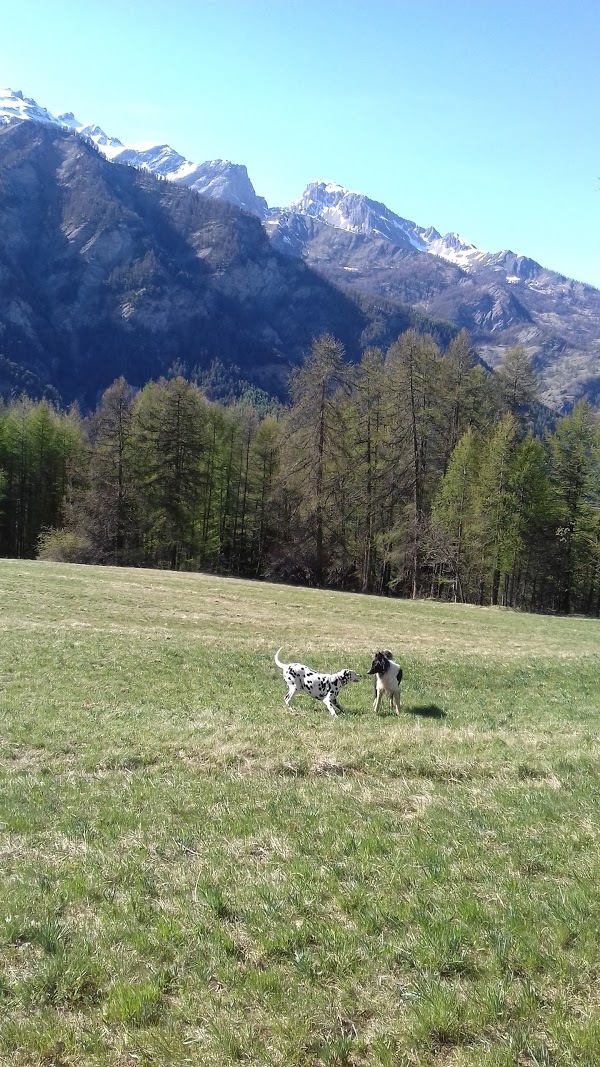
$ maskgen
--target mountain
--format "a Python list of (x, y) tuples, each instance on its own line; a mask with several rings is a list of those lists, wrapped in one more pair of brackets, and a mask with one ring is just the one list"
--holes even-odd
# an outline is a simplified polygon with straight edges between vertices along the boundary
[(0, 87), (0, 125), (16, 120), (30, 119), (35, 121), (53, 124), (59, 124), (59, 120), (46, 109), (37, 104), (34, 100), (24, 97), (22, 91), (14, 91), (8, 88)]
[(488, 253), (454, 232), (443, 235), (432, 226), (424, 227), (396, 214), (383, 204), (329, 181), (310, 182), (301, 197), (285, 208), (271, 208), (255, 191), (244, 166), (223, 160), (193, 163), (167, 145), (126, 145), (93, 124), (82, 124), (71, 112), (56, 116), (18, 92), (0, 89), (0, 127), (24, 120), (77, 133), (111, 161), (127, 165), (219, 201), (225, 201), (260, 219), (278, 255), (299, 259), (335, 287), (341, 288), (355, 306), (362, 301), (373, 310), (374, 303), (386, 308), (383, 318), (390, 314), (389, 304), (412, 305), (416, 314), (467, 328), (481, 357), (494, 366), (508, 346), (521, 342), (530, 352), (539, 375), (543, 400), (554, 407), (563, 408), (582, 395), (600, 402), (600, 290), (568, 278), (510, 250)]
[(351, 359), (367, 344), (387, 344), (417, 320), (410, 309), (383, 306), (357, 294), (345, 294), (301, 261), (279, 253), (270, 242), (259, 219), (222, 200), (210, 198), (132, 167), (115, 165), (103, 157), (92, 142), (54, 122), (15, 121), (0, 128), (0, 391), (24, 389), (34, 395), (58, 393), (64, 401), (78, 400), (84, 408), (94, 405), (100, 392), (121, 373), (136, 387), (165, 372), (176, 362), (201, 370), (217, 360), (227, 366), (238, 365), (241, 376), (273, 392), (284, 393), (290, 362), (298, 361), (317, 335), (329, 331), (342, 340)]
[(346, 291), (358, 291), (415, 306), (430, 316), (448, 320), (468, 330), (480, 355), (493, 366), (499, 361), (506, 347), (520, 342), (532, 353), (546, 402), (560, 409), (584, 394), (597, 403), (600, 399), (600, 290), (547, 269), (531, 259), (506, 250), (496, 253), (485, 252), (457, 234), (442, 235), (432, 227), (424, 228), (391, 212), (385, 205), (332, 183), (317, 181), (309, 184), (301, 198), (286, 208), (273, 210), (264, 224), (276, 249), (299, 258)]
[(322, 221), (333, 227), (391, 241), (400, 248), (426, 250), (429, 232), (439, 238), (439, 233), (434, 230), (428, 231), (396, 215), (381, 203), (372, 200), (362, 194), (350, 191), (334, 183), (318, 181), (309, 184), (301, 197), (286, 208), (287, 212), (308, 216)]
[(245, 166), (224, 160), (214, 160), (198, 164), (188, 160), (166, 144), (148, 145), (125, 145), (118, 138), (107, 135), (98, 125), (82, 123), (70, 112), (56, 116), (19, 92), (0, 87), (0, 125), (16, 120), (28, 119), (75, 131), (81, 136), (93, 142), (107, 159), (145, 170), (157, 176), (193, 189), (205, 195), (225, 200), (261, 218), (265, 217), (268, 212), (267, 202), (255, 192)]

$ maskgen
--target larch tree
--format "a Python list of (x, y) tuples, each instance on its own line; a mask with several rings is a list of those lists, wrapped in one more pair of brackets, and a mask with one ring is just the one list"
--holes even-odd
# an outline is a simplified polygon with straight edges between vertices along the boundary
[(133, 443), (133, 405), (135, 391), (121, 376), (106, 390), (97, 409), (90, 418), (88, 431), (91, 450), (88, 474), (89, 488), (86, 497), (86, 530), (100, 561), (115, 564), (127, 562), (133, 559), (137, 540), (138, 515)]
[(441, 431), (444, 443), (443, 470), (447, 469), (450, 457), (464, 431), (472, 424), (472, 371), (475, 364), (475, 358), (467, 331), (462, 329), (451, 341), (440, 369), (440, 388), (443, 394)]
[(487, 591), (492, 606), (498, 604), (501, 575), (505, 567), (511, 515), (511, 499), (510, 488), (511, 468), (517, 429), (515, 419), (507, 414), (497, 425), (483, 448), (473, 495), (474, 502), (472, 536), (479, 564), (479, 602), (483, 603)]
[(200, 488), (202, 484), (201, 467), (205, 453), (205, 432), (206, 402), (200, 390), (179, 376), (168, 381), (162, 380), (147, 386), (136, 397), (134, 405), (134, 436), (138, 505), (143, 516), (143, 528), (146, 560), (176, 569), (191, 565), (198, 552), (198, 532), (201, 510)]
[(523, 345), (519, 344), (507, 350), (496, 370), (496, 376), (502, 403), (507, 411), (524, 425), (529, 417), (532, 405), (537, 398), (538, 392), (537, 378), (534, 371), (531, 357)]
[(302, 537), (307, 566), (317, 584), (323, 584), (327, 575), (327, 550), (335, 518), (330, 504), (336, 487), (338, 454), (342, 423), (339, 390), (348, 373), (343, 361), (343, 346), (329, 334), (315, 340), (309, 356), (291, 379), (290, 390), (292, 404), (283, 427), (282, 465), (280, 471), (280, 483), (284, 491), (293, 493), (304, 530)]
[(349, 400), (351, 418), (345, 420), (351, 435), (350, 445), (351, 494), (355, 504), (355, 523), (353, 532), (355, 565), (362, 591), (369, 591), (374, 587), (377, 559), (376, 537), (383, 525), (383, 510), (389, 496), (389, 479), (386, 475), (386, 466), (382, 434), (387, 415), (385, 411), (386, 387), (387, 380), (383, 353), (378, 349), (367, 349), (355, 373), (352, 396)]
[(441, 573), (445, 573), (445, 581), (450, 583), (453, 601), (465, 600), (465, 581), (467, 574), (466, 558), (469, 542), (469, 522), (472, 515), (474, 489), (476, 482), (480, 444), (471, 427), (461, 437), (451, 455), (447, 470), (443, 477), (432, 508), (432, 527), (437, 557)]
[(565, 613), (570, 612), (583, 574), (589, 574), (589, 557), (595, 557), (600, 499), (599, 429), (598, 418), (587, 401), (579, 401), (570, 414), (559, 420), (555, 431), (549, 438), (551, 458), (551, 476), (555, 488), (560, 514), (560, 523), (557, 531), (559, 584), (558, 609)]
[(397, 474), (396, 485), (403, 479), (409, 488), (404, 555), (410, 593), (413, 598), (418, 595), (421, 575), (421, 548), (425, 526), (425, 513), (431, 500), (436, 480), (436, 473), (442, 464), (443, 442), (440, 435), (439, 390), (440, 356), (439, 351), (430, 335), (421, 336), (414, 330), (409, 330), (389, 349), (386, 359), (390, 398), (395, 409), (390, 415), (389, 429), (397, 447), (397, 457), (394, 463)]

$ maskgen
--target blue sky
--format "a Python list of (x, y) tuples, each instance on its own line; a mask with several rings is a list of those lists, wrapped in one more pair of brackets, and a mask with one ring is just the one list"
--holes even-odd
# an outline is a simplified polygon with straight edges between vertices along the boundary
[(246, 164), (256, 189), (272, 205), (289, 203), (311, 179), (324, 178), (365, 193), (417, 223), (457, 231), (488, 251), (510, 248), (570, 275), (600, 286), (600, 75), (600, 4), (595, 0), (471, 0), (274, 2), (265, 0), (71, 0), (30, 0), (3, 6), (0, 21), (0, 83), (21, 90), (55, 113), (71, 109), (84, 121), (93, 120), (120, 139), (167, 142), (194, 161), (222, 157)]

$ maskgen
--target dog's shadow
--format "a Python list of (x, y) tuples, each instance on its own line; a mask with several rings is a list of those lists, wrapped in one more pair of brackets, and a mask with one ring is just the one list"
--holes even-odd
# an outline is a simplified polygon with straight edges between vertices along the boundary
[(405, 710), (412, 715), (419, 716), (425, 718), (442, 719), (447, 717), (447, 712), (442, 708), (434, 704), (429, 704), (427, 705), (407, 706)]
[[(381, 719), (387, 719), (398, 722), (404, 713), (415, 716), (426, 718), (441, 720), (447, 718), (447, 712), (442, 708), (434, 704), (429, 705), (401, 706), (401, 711), (400, 716), (396, 715), (395, 711), (391, 709), (382, 709), (377, 713), (377, 717)], [(368, 716), (371, 712), (363, 709), (345, 708), (343, 714), (352, 717)]]

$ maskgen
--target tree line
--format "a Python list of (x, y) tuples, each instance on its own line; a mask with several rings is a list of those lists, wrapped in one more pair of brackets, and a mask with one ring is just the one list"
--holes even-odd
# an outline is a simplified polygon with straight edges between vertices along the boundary
[(536, 398), (535, 380), (527, 353), (519, 345), (506, 353), (496, 373), (490, 374), (475, 358), (466, 333), (458, 334), (443, 355), (431, 337), (409, 330), (385, 352), (369, 348), (356, 366), (345, 363), (342, 345), (330, 336), (320, 338), (290, 380), (290, 405), (267, 412), (248, 397), (226, 405), (211, 401), (199, 385), (177, 376), (152, 382), (137, 392), (121, 378), (108, 389), (90, 417), (21, 398), (0, 407), (0, 554), (121, 565), (195, 569), (412, 597), (425, 596), (540, 611), (600, 613), (600, 423), (585, 401), (550, 425)]

